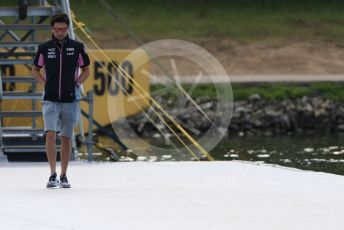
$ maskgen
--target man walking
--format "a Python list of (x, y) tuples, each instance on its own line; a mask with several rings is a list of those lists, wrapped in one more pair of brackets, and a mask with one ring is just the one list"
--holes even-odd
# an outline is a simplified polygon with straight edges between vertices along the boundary
[[(79, 86), (86, 80), (89, 75), (89, 70), (88, 66), (90, 62), (83, 44), (68, 37), (68, 29), (70, 21), (66, 14), (57, 14), (52, 17), (50, 22), (52, 29), (52, 39), (39, 45), (34, 61), (32, 69), (32, 75), (36, 78), (38, 82), (44, 86), (44, 92), (42, 106), (44, 125), (44, 129), (46, 136), (46, 152), (50, 167), (51, 172), (47, 186), (48, 188), (55, 187), (70, 188), (71, 186), (68, 181), (66, 174), (69, 161), (71, 154), (71, 138), (73, 135), (74, 126), (80, 118), (80, 109), (79, 100), (81, 95)], [(60, 133), (61, 145), (61, 149), (60, 153), (61, 159), (61, 169), (60, 180), (58, 180), (56, 170), (56, 133)], [(44, 67), (44, 75), (39, 71)], [(81, 73), (79, 76), (79, 68), (81, 68)]]

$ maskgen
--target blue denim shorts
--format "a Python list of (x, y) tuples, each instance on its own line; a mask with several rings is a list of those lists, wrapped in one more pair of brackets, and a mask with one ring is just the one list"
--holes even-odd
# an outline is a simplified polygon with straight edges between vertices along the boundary
[(42, 101), (42, 108), (44, 123), (44, 132), (51, 131), (60, 132), (61, 136), (70, 138), (73, 136), (73, 132), (75, 124), (79, 121), (80, 117), (80, 101), (75, 101), (71, 103), (64, 103), (48, 101)]

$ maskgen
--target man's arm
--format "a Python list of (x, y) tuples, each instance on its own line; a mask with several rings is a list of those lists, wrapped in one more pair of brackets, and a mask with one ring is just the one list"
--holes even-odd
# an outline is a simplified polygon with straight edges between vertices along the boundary
[(32, 70), (32, 74), (38, 82), (39, 83), (43, 85), (45, 84), (45, 80), (40, 72), (41, 68), (37, 67), (38, 66), (33, 65)]
[(79, 86), (88, 78), (89, 74), (89, 66), (83, 66), (85, 67), (81, 67), (81, 74), (79, 76), (77, 81), (76, 82), (77, 86)]

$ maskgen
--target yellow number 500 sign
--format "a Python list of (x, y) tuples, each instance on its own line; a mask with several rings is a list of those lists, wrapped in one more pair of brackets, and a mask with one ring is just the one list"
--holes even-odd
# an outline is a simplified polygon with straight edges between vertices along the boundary
[[(130, 102), (130, 97), (139, 98), (139, 93), (133, 85), (134, 81), (142, 87), (145, 92), (149, 92), (149, 78), (144, 73), (149, 73), (149, 66), (147, 61), (142, 61), (146, 63), (137, 69), (136, 70), (134, 62), (125, 59), (129, 54), (131, 50), (105, 50), (107, 57), (97, 50), (89, 50), (88, 52), (91, 61), (90, 68), (90, 76), (84, 84), (84, 91), (94, 90), (94, 119), (102, 125), (107, 125), (119, 118), (134, 114), (141, 111), (143, 107), (147, 106), (140, 99), (135, 103)], [(109, 119), (108, 112), (109, 109), (115, 110), (117, 115), (115, 118), (111, 117), (112, 120)], [(86, 112), (88, 111), (88, 107), (86, 103), (81, 103), (81, 108)], [(148, 60), (148, 56), (143, 51), (140, 57)], [(110, 109), (107, 102), (110, 97), (113, 104)], [(85, 118), (83, 118), (85, 131), (87, 128), (87, 122)], [(123, 105), (123, 101), (125, 101), (125, 109), (118, 107)], [(118, 66), (128, 74), (125, 74), (117, 68)], [(108, 58), (112, 59), (112, 63), (109, 62)]]

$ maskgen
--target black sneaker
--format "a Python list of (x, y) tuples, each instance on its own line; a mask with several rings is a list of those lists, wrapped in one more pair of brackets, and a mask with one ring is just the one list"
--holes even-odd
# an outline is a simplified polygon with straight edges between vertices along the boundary
[(67, 178), (65, 174), (63, 175), (61, 175), (60, 178), (60, 187), (63, 188), (71, 188), (71, 185), (69, 183)]
[(57, 174), (56, 173), (52, 174), (49, 178), (49, 180), (46, 186), (48, 188), (57, 188), (59, 185), (59, 180), (57, 178)]

